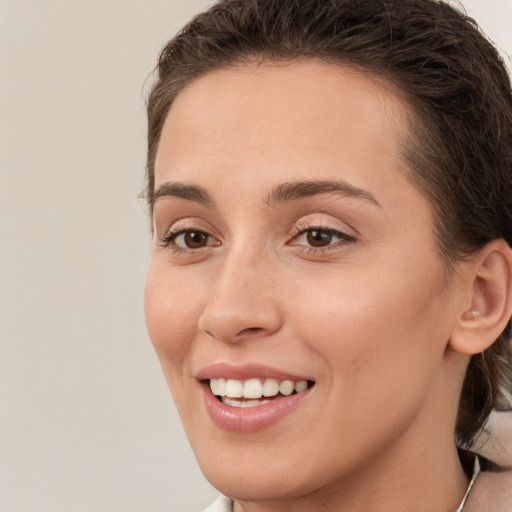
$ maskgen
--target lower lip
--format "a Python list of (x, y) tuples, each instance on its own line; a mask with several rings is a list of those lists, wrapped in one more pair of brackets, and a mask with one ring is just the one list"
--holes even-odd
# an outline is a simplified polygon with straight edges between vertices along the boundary
[(208, 413), (211, 419), (216, 426), (223, 430), (235, 432), (252, 432), (265, 429), (275, 424), (283, 418), (291, 413), (299, 406), (309, 393), (311, 388), (299, 393), (285, 397), (281, 397), (274, 399), (269, 403), (257, 406), (245, 408), (232, 407), (225, 404), (212, 394), (208, 385), (203, 383), (204, 402)]

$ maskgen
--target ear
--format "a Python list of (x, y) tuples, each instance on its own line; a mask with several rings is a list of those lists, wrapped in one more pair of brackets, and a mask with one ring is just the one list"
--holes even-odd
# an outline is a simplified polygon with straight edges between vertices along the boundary
[(450, 345), (452, 349), (463, 354), (472, 355), (483, 351), (493, 344), (505, 328), (512, 315), (512, 251), (505, 241), (500, 239), (492, 241), (482, 248), (470, 261), (463, 263), (466, 268), (462, 275), (467, 293), (465, 293), (450, 338)]

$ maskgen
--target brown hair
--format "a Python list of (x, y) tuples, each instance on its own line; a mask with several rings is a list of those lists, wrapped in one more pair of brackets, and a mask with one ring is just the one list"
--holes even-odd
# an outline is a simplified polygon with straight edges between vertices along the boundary
[[(403, 91), (411, 110), (411, 138), (403, 143), (403, 157), (410, 163), (410, 177), (431, 201), (435, 214), (439, 250), (448, 264), (467, 257), (493, 239), (503, 238), (512, 246), (512, 94), (510, 80), (504, 64), (495, 48), (479, 31), (474, 21), (444, 2), (433, 0), (222, 0), (207, 11), (197, 16), (163, 48), (157, 65), (158, 76), (148, 99), (147, 198), (152, 211), (154, 195), (154, 163), (162, 127), (173, 100), (183, 87), (195, 78), (211, 70), (263, 60), (284, 61), (307, 57), (355, 67), (385, 76)], [(476, 434), (484, 424), (492, 408), (509, 401), (512, 384), (512, 352), (509, 323), (506, 330), (488, 350), (471, 358), (462, 388), (456, 430), (459, 445), (470, 446)]]

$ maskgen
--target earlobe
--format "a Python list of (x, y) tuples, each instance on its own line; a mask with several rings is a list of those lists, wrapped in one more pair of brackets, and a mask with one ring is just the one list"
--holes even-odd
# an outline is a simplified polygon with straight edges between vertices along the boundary
[(471, 261), (466, 264), (470, 267), (463, 277), (468, 280), (469, 297), (465, 300), (455, 324), (450, 340), (451, 347), (458, 352), (471, 355), (484, 351), (494, 342), (505, 328), (512, 314), (512, 251), (504, 240), (495, 240), (483, 247)]

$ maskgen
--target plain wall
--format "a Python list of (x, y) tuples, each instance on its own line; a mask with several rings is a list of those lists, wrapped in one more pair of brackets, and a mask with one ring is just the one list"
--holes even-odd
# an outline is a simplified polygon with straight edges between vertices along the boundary
[[(150, 512), (165, 511), (198, 512), (217, 495), (202, 477), (189, 448), (145, 329), (143, 313), (143, 285), (151, 243), (144, 205), (136, 196), (143, 188), (146, 127), (142, 87), (156, 60), (157, 51), (179, 26), (209, 2), (198, 0), (0, 0), (0, 511), (5, 512)], [(505, 51), (512, 53), (512, 0), (467, 0), (463, 3)]]

